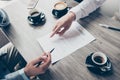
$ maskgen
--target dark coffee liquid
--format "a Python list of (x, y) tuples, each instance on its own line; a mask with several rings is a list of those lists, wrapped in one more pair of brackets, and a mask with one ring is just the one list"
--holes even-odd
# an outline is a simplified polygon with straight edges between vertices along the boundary
[(103, 58), (100, 56), (96, 56), (95, 58), (94, 56), (94, 60), (98, 63), (102, 63), (103, 62)]

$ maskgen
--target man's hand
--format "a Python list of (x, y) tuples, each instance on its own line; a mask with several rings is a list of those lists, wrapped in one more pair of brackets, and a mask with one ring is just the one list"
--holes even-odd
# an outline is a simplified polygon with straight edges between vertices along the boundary
[[(46, 53), (48, 54), (44, 53), (43, 55), (36, 59), (31, 61), (31, 62), (27, 64), (27, 65), (24, 69), (25, 74), (30, 77), (31, 76), (35, 76), (41, 74), (43, 74), (48, 68), (51, 62), (51, 57), (50, 53)], [(40, 65), (36, 67), (36, 65), (40, 62), (42, 61), (41, 65)]]
[(60, 36), (64, 34), (70, 27), (70, 26), (72, 23), (72, 22), (75, 18), (76, 17), (74, 13), (72, 12), (70, 12), (68, 13), (57, 21), (56, 25), (54, 26), (53, 31), (50, 37), (52, 37), (56, 34), (59, 34)]

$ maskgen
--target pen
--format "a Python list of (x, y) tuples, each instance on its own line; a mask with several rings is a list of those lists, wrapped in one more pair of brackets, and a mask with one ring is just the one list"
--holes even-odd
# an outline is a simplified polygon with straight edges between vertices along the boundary
[[(37, 67), (43, 62), (41, 61), (35, 66)], [(54, 48), (49, 52), (52, 53), (53, 52), (55, 48)]]
[(55, 48), (54, 48), (49, 52), (52, 53), (53, 52)]
[(112, 27), (108, 25), (104, 24), (98, 24), (101, 26), (105, 28), (112, 29), (110, 30), (120, 31), (120, 28)]

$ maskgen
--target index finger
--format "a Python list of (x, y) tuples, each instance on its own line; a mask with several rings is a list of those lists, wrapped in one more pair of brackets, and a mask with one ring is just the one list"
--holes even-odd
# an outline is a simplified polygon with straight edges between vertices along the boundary
[(50, 36), (50, 38), (54, 36), (60, 29), (59, 25), (58, 27), (57, 25), (56, 28), (52, 33)]
[(50, 35), (50, 38), (54, 36), (56, 33), (55, 31), (51, 33), (53, 34)]
[(34, 65), (35, 65), (40, 62), (44, 60), (44, 57), (40, 57), (42, 56), (38, 57), (38, 58), (31, 61), (31, 64)]

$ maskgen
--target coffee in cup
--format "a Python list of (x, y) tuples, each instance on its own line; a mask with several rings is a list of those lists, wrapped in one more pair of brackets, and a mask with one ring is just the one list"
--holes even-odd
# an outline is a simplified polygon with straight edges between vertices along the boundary
[(53, 8), (52, 13), (55, 17), (59, 18), (66, 14), (68, 12), (68, 8), (66, 3), (64, 2), (57, 2), (54, 6), (54, 10)]
[(59, 2), (55, 4), (54, 7), (56, 10), (62, 10), (66, 8), (67, 6), (67, 4), (63, 2)]
[(41, 12), (39, 12), (35, 9), (34, 9), (30, 11), (30, 15), (28, 16), (28, 20), (30, 24), (34, 24), (35, 25), (40, 24), (40, 23), (45, 21), (45, 14)]
[(107, 57), (104, 53), (100, 52), (97, 52), (93, 53), (93, 55), (91, 57), (94, 64), (98, 66), (101, 66), (107, 63)]

